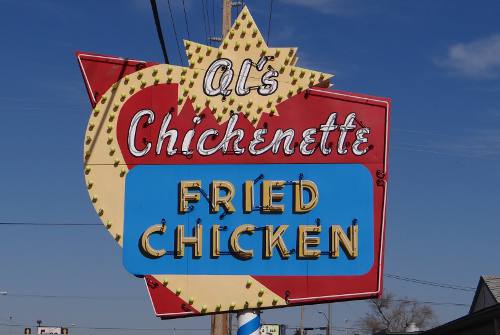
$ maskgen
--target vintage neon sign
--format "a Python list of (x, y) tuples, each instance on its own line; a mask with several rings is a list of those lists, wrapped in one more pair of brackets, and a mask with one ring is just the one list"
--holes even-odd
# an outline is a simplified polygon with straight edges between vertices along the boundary
[(387, 179), (387, 156), (390, 101), (386, 99), (326, 89), (331, 75), (297, 67), (296, 48), (271, 48), (267, 46), (246, 7), (218, 49), (185, 40), (189, 67), (150, 63), (85, 53), (77, 53), (93, 108), (84, 143), (85, 178), (92, 202), (103, 223), (123, 250), (123, 264), (131, 274), (144, 277), (157, 315), (169, 318), (254, 308), (268, 308), (307, 303), (373, 297), (381, 294)]

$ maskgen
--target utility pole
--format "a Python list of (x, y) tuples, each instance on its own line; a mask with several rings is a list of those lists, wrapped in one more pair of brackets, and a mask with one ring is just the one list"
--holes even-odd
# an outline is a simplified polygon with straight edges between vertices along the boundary
[(223, 38), (226, 36), (230, 29), (232, 24), (232, 8), (234, 7), (243, 6), (243, 1), (222, 0), (222, 17), (221, 36), (213, 36), (208, 39), (211, 41), (218, 42), (222, 42)]
[[(229, 314), (216, 314), (211, 317), (211, 335), (230, 335), (232, 328), (231, 330), (232, 325), (229, 321)], [(232, 20), (231, 15), (233, 6), (241, 4), (241, 3), (234, 4), (231, 0), (222, 0), (222, 31), (222, 38), (215, 37), (209, 38), (213, 41), (222, 41), (231, 28)]]
[(228, 314), (216, 314), (211, 317), (211, 334), (214, 335), (228, 335), (229, 331), (228, 316)]
[(231, 16), (232, 10), (232, 0), (223, 0), (223, 4), (222, 9), (223, 9), (222, 18), (222, 38), (226, 37), (225, 36), (229, 31), (231, 26), (232, 20)]

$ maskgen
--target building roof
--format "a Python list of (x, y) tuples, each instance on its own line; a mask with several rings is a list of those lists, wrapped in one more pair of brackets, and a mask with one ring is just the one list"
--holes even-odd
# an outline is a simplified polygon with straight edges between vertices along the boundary
[(472, 313), (477, 311), (491, 306), (500, 303), (500, 276), (481, 276), (474, 297), (469, 313)]
[(498, 303), (500, 303), (500, 276), (482, 276), (487, 286), (497, 302)]
[(406, 335), (410, 334), (415, 335), (420, 334), (424, 334), (426, 333), (422, 331), (410, 332), (403, 331), (401, 332), (388, 332), (387, 330), (383, 330), (373, 334), (374, 335)]
[(500, 318), (500, 304), (496, 304), (494, 305), (466, 315), (458, 319), (449, 322), (445, 324), (423, 332), (426, 335), (438, 335), (461, 334), (481, 334), (486, 335), (490, 334), (495, 335), (495, 319)]

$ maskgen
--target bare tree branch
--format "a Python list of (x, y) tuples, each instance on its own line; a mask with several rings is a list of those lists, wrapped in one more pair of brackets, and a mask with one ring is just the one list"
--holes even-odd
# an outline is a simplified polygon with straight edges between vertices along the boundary
[(395, 331), (404, 331), (411, 323), (415, 323), (416, 326), (423, 330), (431, 326), (434, 322), (436, 318), (433, 309), (429, 306), (406, 298), (402, 299), (396, 299), (395, 295), (389, 292), (385, 292), (379, 299), (374, 299), (370, 300), (370, 306), (371, 312), (362, 317), (357, 323), (361, 328), (369, 329), (373, 332), (377, 332), (382, 330)]

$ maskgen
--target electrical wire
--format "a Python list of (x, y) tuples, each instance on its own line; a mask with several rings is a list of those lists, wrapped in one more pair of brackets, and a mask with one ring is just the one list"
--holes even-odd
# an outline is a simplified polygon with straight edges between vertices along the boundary
[(175, 37), (177, 48), (179, 60), (180, 65), (181, 64), (183, 63), (180, 48), (178, 36), (176, 29), (175, 22), (172, 9), (171, 6), (170, 0), (167, 0), (167, 2), (169, 10), (172, 26)]
[[(57, 295), (47, 294), (25, 293), (11, 293), (9, 291), (2, 297), (24, 298), (34, 298), (53, 299), (76, 300), (107, 300), (114, 301), (137, 300), (144, 300), (144, 297), (136, 296), (96, 296), (74, 295)], [(416, 303), (441, 306), (469, 307), (471, 305), (464, 303), (449, 302), (429, 301), (425, 301), (413, 299), (393, 299), (393, 301), (402, 302)], [(320, 310), (314, 306), (310, 306), (318, 312)]]
[(147, 298), (136, 296), (94, 296), (72, 295), (61, 295), (39, 294), (32, 294), (12, 293), (8, 292), (2, 297), (25, 298), (32, 298), (55, 299), (80, 300), (107, 300), (114, 301), (135, 300), (144, 300)]
[[(397, 280), (418, 284), (441, 288), (463, 291), (468, 292), (472, 292), (477, 289), (474, 287), (460, 285), (447, 283), (443, 283), (425, 280), (403, 276), (389, 273), (385, 273), (384, 277)], [(37, 222), (23, 222), (1, 221), (0, 226), (24, 226), (28, 227), (39, 226), (67, 227), (98, 226), (102, 226), (101, 224), (95, 223), (59, 223)]]
[(471, 292), (476, 290), (476, 288), (467, 286), (456, 285), (454, 284), (442, 283), (424, 280), (408, 277), (406, 277), (398, 275), (386, 273), (384, 276), (388, 278), (404, 281), (419, 284), (425, 285), (442, 288)]
[(271, 24), (272, 18), (273, 4), (273, 0), (270, 0), (270, 4), (269, 19), (268, 24), (267, 39), (267, 43), (269, 46), (270, 42), (270, 38)]
[(93, 226), (102, 226), (102, 224), (84, 223), (58, 223), (36, 222), (0, 222), (0, 226), (4, 225), (5, 226), (31, 226), (29, 227), (36, 226), (52, 226), (63, 227), (61, 226), (68, 227), (72, 227)]
[(443, 306), (448, 306), (465, 307), (469, 308), (471, 304), (464, 303), (444, 302), (428, 301), (424, 301), (409, 299), (393, 299), (393, 301), (402, 302), (417, 303), (430, 305)]
[(412, 144), (397, 145), (391, 144), (391, 148), (396, 150), (408, 152), (408, 151), (415, 152), (427, 153), (450, 157), (466, 159), (483, 159), (487, 160), (488, 159), (495, 154), (494, 152), (480, 153), (473, 155), (469, 152), (450, 152), (442, 150), (436, 150), (422, 149), (422, 145)]
[(407, 133), (415, 134), (426, 135), (434, 136), (451, 138), (456, 139), (457, 137), (453, 135), (448, 134), (444, 134), (430, 131), (426, 131), (411, 129), (401, 128), (391, 127), (391, 131)]
[[(68, 328), (74, 329), (78, 329), (101, 330), (113, 330), (136, 331), (162, 331), (162, 332), (166, 331), (170, 331), (174, 332), (179, 330), (182, 331), (206, 331), (211, 330), (206, 328), (169, 328), (171, 329), (165, 328), (135, 328), (123, 327), (113, 326), (105, 327), (89, 326), (85, 326), (76, 325)], [(11, 327), (24, 327), (28, 325), (22, 324), (0, 323), (0, 326)]]
[(205, 0), (202, 0), (202, 6), (201, 8), (203, 20), (204, 24), (203, 25), (205, 33), (205, 37), (206, 41), (210, 42), (209, 37), (209, 33), (207, 29), (207, 19), (205, 15), (206, 10), (205, 9)]
[(211, 1), (212, 5), (212, 27), (213, 37), (216, 37), (215, 18), (215, 0), (213, 0)]
[(188, 24), (187, 13), (185, 4), (185, 0), (182, 0), (183, 9), (184, 13), (185, 22), (187, 34), (188, 39), (192, 39), (190, 37), (189, 25)]
[(238, 6), (240, 5), (235, 6), (234, 7), (232, 3), (231, 5), (231, 9), (230, 7), (232, 17), (238, 17), (239, 15), (238, 10)]
[(151, 5), (153, 13), (156, 29), (163, 55), (164, 59), (165, 64), (169, 64), (169, 60), (166, 48), (165, 42), (162, 31), (157, 8), (156, 0), (150, 0)]
[(211, 22), (209, 12), (209, 0), (203, 0), (205, 4), (204, 7), (205, 12), (207, 20), (208, 32), (209, 36), (209, 40), (211, 40), (210, 36), (211, 37), (214, 36), (213, 30), (211, 30)]
[[(408, 277), (403, 276), (394, 274), (386, 273), (384, 276), (388, 278), (408, 282), (417, 284), (424, 285), (441, 288), (464, 291), (467, 292), (472, 292), (476, 290), (474, 287), (445, 283), (431, 281)], [(12, 222), (0, 221), (0, 226), (20, 226), (31, 227), (36, 226), (43, 227), (41, 226), (64, 227), (93, 227), (102, 226), (101, 224), (85, 223), (58, 223), (36, 222)]]
[[(302, 327), (298, 325), (294, 325), (292, 326), (287, 326), (286, 329), (294, 330), (298, 330), (303, 329), (308, 331), (311, 330), (324, 330), (328, 327), (324, 326), (308, 327), (306, 326)], [(345, 331), (347, 330), (366, 331), (370, 331), (372, 330), (367, 328), (351, 327), (345, 327), (333, 326), (332, 325), (331, 330)]]

